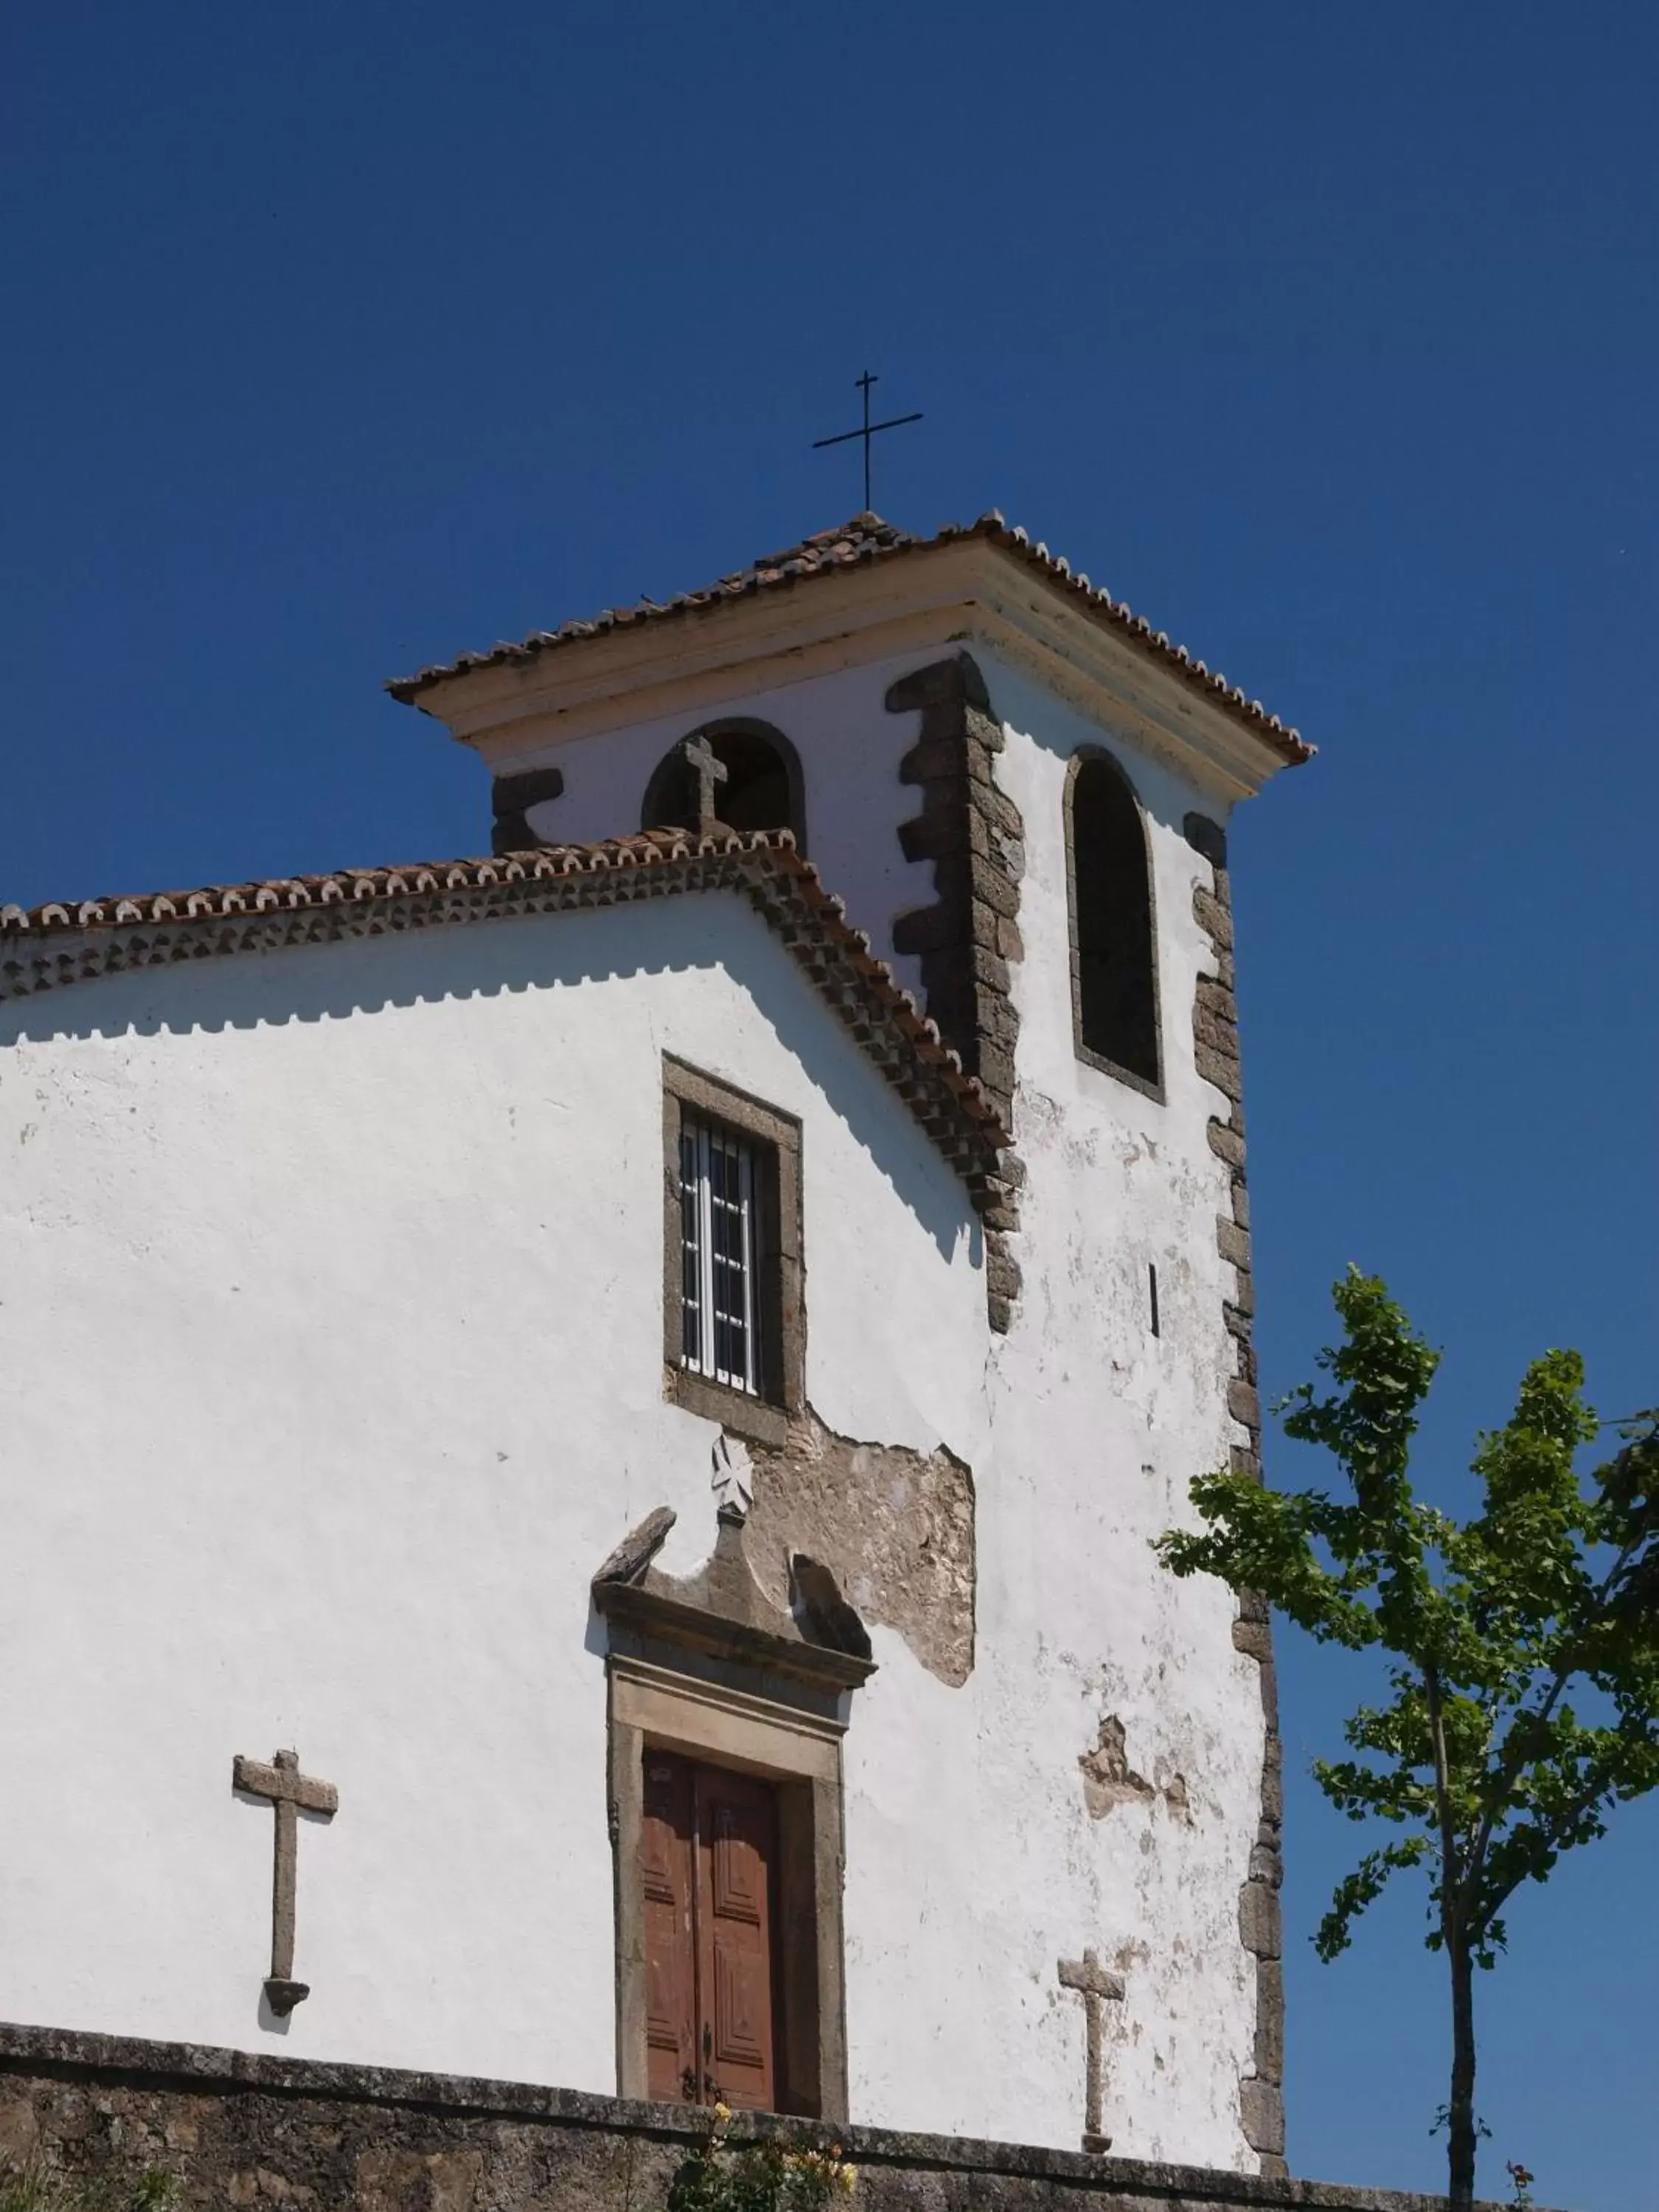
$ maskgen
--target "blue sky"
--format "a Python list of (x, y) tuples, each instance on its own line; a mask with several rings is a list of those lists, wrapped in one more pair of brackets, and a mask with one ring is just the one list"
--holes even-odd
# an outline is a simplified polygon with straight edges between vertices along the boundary
[[(1659, 15), (1629, 6), (1001, 5), (604, 9), (380, 0), (261, 9), (12, 0), (0, 14), (0, 384), (6, 427), (0, 556), (7, 804), (0, 816), (0, 896), (33, 900), (476, 850), (488, 841), (481, 769), (378, 687), (387, 674), (647, 591), (662, 597), (854, 511), (857, 449), (809, 450), (854, 418), (859, 370), (925, 422), (883, 441), (875, 503), (918, 528), (999, 505), (1314, 738), (1322, 757), (1245, 811), (1234, 837), (1265, 1385), (1273, 1395), (1303, 1376), (1327, 1330), (1327, 1285), (1351, 1256), (1382, 1273), (1448, 1355), (1425, 1439), (1425, 1479), (1455, 1503), (1474, 1429), (1504, 1416), (1527, 1358), (1550, 1343), (1579, 1344), (1609, 1412), (1656, 1399), (1653, 915), (1656, 537)], [(1480, 1990), (1489, 2185), (1512, 2155), (1537, 2171), (1543, 2200), (1609, 2212), (1653, 2201), (1656, 1805), (1512, 1912), (1514, 1954)], [(1302, 1778), (1356, 1685), (1286, 1642), (1291, 2149), (1297, 2171), (1407, 2186), (1439, 2179), (1445, 2008), (1414, 1894), (1382, 1907), (1338, 1966), (1320, 1967), (1305, 1938), (1358, 1843)]]

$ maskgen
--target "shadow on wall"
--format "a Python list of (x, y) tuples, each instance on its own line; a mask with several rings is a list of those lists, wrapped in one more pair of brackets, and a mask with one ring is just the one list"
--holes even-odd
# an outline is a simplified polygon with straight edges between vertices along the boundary
[[(947, 1259), (967, 1233), (973, 1265), (982, 1265), (982, 1235), (966, 1190), (900, 1098), (739, 894), (705, 890), (606, 908), (447, 923), (264, 952), (204, 956), (66, 986), (0, 1006), (0, 1047), (63, 1039), (181, 1039), (198, 1033), (372, 1018), (382, 1011), (658, 976), (722, 972), (745, 992), (781, 1047), (832, 1108), (894, 1192)], [(691, 1029), (655, 1041), (696, 1061), (699, 1039)], [(453, 1052), (453, 1037), (434, 1038), (434, 1054)]]
[(1194, 787), (1160, 757), (1127, 738), (1121, 741), (1074, 709), (1042, 691), (1018, 672), (987, 654), (980, 664), (992, 701), (993, 714), (1055, 761), (1065, 764), (1091, 748), (1114, 760), (1131, 788), (1150, 826), (1180, 838), (1186, 814), (1195, 804)]

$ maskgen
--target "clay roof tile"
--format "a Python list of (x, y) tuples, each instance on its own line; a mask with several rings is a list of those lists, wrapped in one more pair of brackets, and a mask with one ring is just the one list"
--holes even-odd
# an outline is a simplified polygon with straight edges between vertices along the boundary
[(787, 830), (744, 833), (720, 829), (707, 834), (661, 829), (587, 845), (531, 848), (522, 853), (204, 887), (187, 891), (0, 908), (0, 999), (20, 997), (137, 967), (170, 964), (181, 957), (268, 952), (288, 945), (397, 929), (631, 903), (636, 897), (724, 889), (744, 894), (965, 1181), (977, 1204), (993, 1202), (989, 1185), (1007, 1139), (991, 1101), (858, 931), (846, 922), (843, 902), (828, 892)]
[(707, 587), (678, 593), (665, 604), (647, 599), (632, 606), (607, 610), (592, 622), (565, 622), (556, 631), (538, 630), (516, 644), (499, 645), (487, 653), (465, 653), (447, 664), (433, 664), (386, 685), (392, 696), (412, 704), (434, 686), (472, 669), (530, 659), (575, 640), (592, 637), (623, 624), (681, 619), (733, 598), (781, 588), (838, 570), (931, 550), (966, 538), (981, 538), (1038, 569), (1052, 584), (1075, 598), (1089, 617), (1121, 633), (1206, 695), (1269, 745), (1286, 764), (1299, 764), (1312, 757), (1314, 748), (1279, 718), (1152, 625), (1067, 563), (993, 507), (966, 526), (945, 524), (930, 538), (913, 535), (867, 512), (723, 576)]

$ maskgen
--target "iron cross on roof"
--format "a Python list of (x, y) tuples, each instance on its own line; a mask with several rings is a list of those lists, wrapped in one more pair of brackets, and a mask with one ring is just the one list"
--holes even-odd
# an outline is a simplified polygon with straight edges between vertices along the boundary
[(864, 490), (864, 508), (866, 513), (872, 511), (871, 470), (871, 441), (876, 434), (924, 419), (919, 411), (872, 424), (870, 419), (870, 389), (879, 379), (866, 369), (855, 382), (862, 395), (862, 426), (857, 429), (813, 441), (814, 451), (856, 439), (863, 441)]

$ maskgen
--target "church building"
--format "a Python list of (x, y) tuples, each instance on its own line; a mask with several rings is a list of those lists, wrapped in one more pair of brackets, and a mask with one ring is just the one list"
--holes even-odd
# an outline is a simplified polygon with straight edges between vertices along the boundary
[(672, 601), (615, 610), (400, 678), (411, 740), (470, 745), (491, 778), (492, 855), (5, 910), (0, 919), (0, 1157), (5, 1160), (0, 1495), (0, 2017), (17, 2023), (1202, 2164), (1282, 2172), (1279, 1763), (1267, 1619), (1211, 1580), (1176, 1581), (1152, 1552), (1200, 1471), (1258, 1465), (1259, 1422), (1226, 830), (1232, 808), (1311, 750), (1277, 719), (996, 513), (923, 538), (867, 514)]

